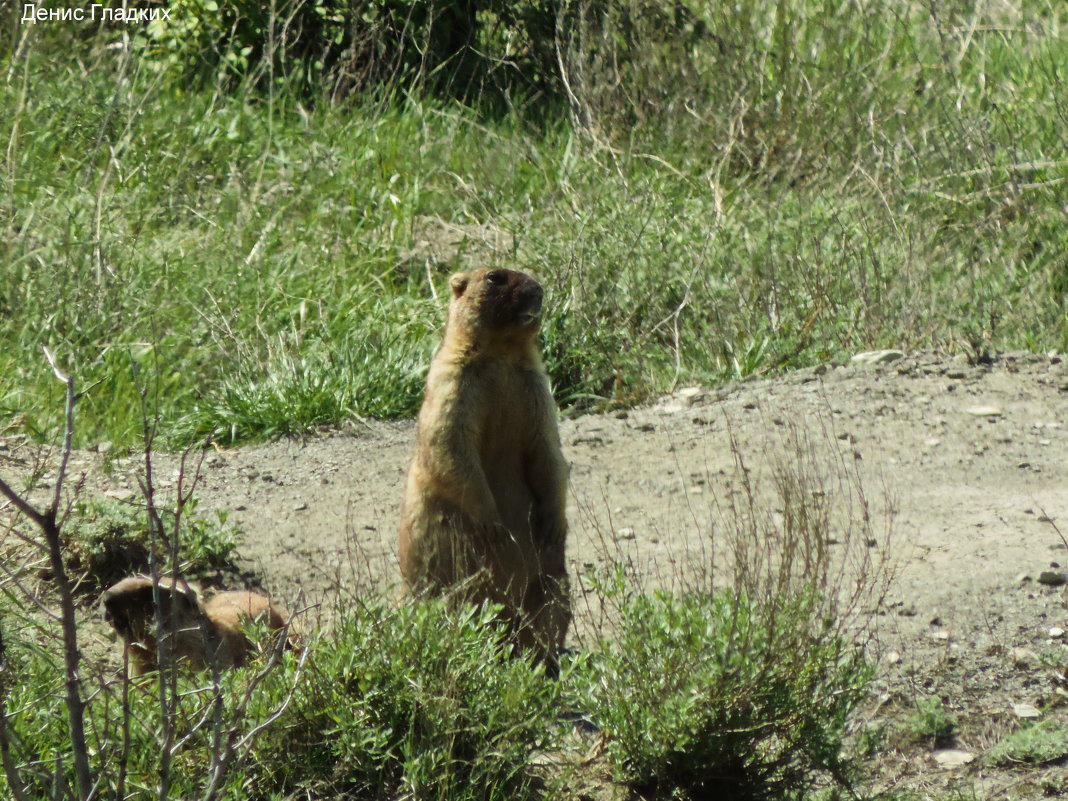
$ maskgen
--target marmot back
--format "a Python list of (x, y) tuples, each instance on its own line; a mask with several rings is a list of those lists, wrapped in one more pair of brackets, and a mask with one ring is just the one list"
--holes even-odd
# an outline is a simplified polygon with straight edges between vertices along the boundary
[(214, 664), (223, 669), (245, 664), (255, 648), (242, 629), (250, 620), (263, 619), (272, 631), (284, 629), (288, 621), (288, 614), (261, 594), (249, 591), (220, 592), (202, 605), (195, 591), (186, 583), (170, 576), (160, 577), (157, 590), (164, 629), (162, 642), (157, 643), (153, 581), (150, 576), (136, 575), (123, 579), (105, 591), (102, 597), (106, 618), (129, 647), (131, 674), (137, 676), (159, 668), (161, 662), (182, 663), (194, 670), (201, 670)]
[(402, 575), (407, 589), (414, 593), (455, 591), (460, 598), (477, 602), (487, 600), (502, 604), (513, 638), (554, 668), (571, 616), (565, 553), (568, 467), (561, 453), (555, 406), (536, 341), (543, 298), (541, 286), (525, 273), (500, 269), (480, 269), (450, 278), (452, 296), (444, 339), (431, 365), (418, 423), (416, 452), (410, 467), (401, 519), (399, 551)]

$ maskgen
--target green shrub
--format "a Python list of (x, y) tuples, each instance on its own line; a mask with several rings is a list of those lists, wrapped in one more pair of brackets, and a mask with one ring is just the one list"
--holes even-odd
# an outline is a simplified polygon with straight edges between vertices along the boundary
[(1009, 766), (1020, 763), (1044, 764), (1064, 759), (1068, 754), (1068, 727), (1054, 719), (1049, 718), (1023, 726), (1002, 738), (988, 753), (986, 759), (992, 764), (1000, 766)]
[(914, 738), (928, 741), (932, 747), (939, 745), (952, 736), (957, 726), (957, 722), (954, 716), (947, 712), (941, 699), (937, 697), (917, 697), (915, 701), (916, 711), (906, 722), (907, 732)]
[[(287, 651), (276, 668), (261, 676), (266, 655), (246, 668), (223, 672), (217, 692), (208, 674), (153, 675), (125, 686), (121, 679), (99, 674), (89, 662), (84, 669), (87, 703), (85, 718), (92, 767), (103, 798), (137, 787), (156, 795), (165, 775), (171, 798), (204, 797), (226, 743), (237, 745), (216, 797), (252, 801), (277, 797), (372, 799), (405, 797), (454, 801), (534, 798), (539, 787), (528, 764), (532, 751), (551, 743), (559, 700), (559, 685), (523, 659), (511, 658), (491, 608), (448, 611), (441, 602), (398, 607), (374, 604), (339, 610), (332, 633), (316, 635), (307, 654)], [(7, 729), (17, 770), (31, 798), (51, 798), (53, 788), (72, 782), (58, 633), (52, 627), (18, 628), (21, 613), (0, 601), (4, 632), (0, 697), (7, 704)], [(9, 788), (0, 770), (0, 795)]]
[(695, 594), (680, 596), (636, 594), (623, 601), (618, 641), (602, 643), (602, 650), (590, 657), (590, 668), (576, 698), (610, 737), (609, 752), (619, 775), (636, 789), (656, 797), (761, 799), (802, 797), (818, 776), (846, 784), (847, 765), (840, 753), (846, 718), (864, 696), (872, 670), (860, 654), (814, 615), (815, 605), (803, 596), (768, 606), (729, 593)]
[[(260, 787), (287, 794), (299, 789), (315, 798), (373, 799), (401, 797), (450, 799), (519, 799), (533, 796), (536, 786), (527, 764), (532, 751), (547, 746), (556, 712), (560, 686), (521, 658), (510, 659), (492, 608), (448, 610), (443, 602), (428, 602), (391, 609), (377, 604), (341, 612), (332, 633), (317, 644), (302, 687), (283, 718), (256, 742), (248, 769)], [(270, 692), (279, 693), (287, 687), (288, 677), (281, 672), (269, 678)]]

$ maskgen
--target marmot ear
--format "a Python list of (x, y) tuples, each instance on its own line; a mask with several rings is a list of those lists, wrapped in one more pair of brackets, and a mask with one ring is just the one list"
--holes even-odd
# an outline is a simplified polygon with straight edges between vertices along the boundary
[(451, 276), (449, 282), (453, 297), (458, 297), (462, 295), (466, 288), (469, 282), (469, 277), (467, 273), (458, 273)]

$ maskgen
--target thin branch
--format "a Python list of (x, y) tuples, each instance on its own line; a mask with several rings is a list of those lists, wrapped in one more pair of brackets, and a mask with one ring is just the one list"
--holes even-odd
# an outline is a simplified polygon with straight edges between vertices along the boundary
[(73, 413), (76, 399), (73, 379), (62, 372), (57, 366), (54, 355), (43, 345), (42, 350), (57, 379), (66, 385), (67, 391), (66, 414), (66, 426), (61, 461), (54, 491), (53, 500), (50, 510), (50, 516), (53, 523), (57, 518), (62, 496), (62, 487), (72, 450), (73, 430)]
[(44, 347), (45, 356), (57, 378), (66, 385), (67, 390), (65, 438), (52, 502), (46, 513), (39, 512), (1, 480), (0, 491), (40, 528), (48, 550), (50, 566), (59, 596), (60, 619), (63, 636), (66, 683), (66, 694), (73, 761), (79, 799), (86, 801), (93, 796), (94, 786), (90, 771), (84, 724), (85, 701), (81, 694), (80, 664), (81, 656), (77, 636), (77, 626), (72, 591), (61, 547), (60, 527), (57, 521), (62, 498), (63, 486), (72, 450), (74, 407), (77, 399), (72, 378), (59, 370), (53, 354)]
[[(12, 794), (13, 801), (28, 801), (21, 780), (11, 749), (10, 741), (8, 735), (7, 697), (8, 693), (6, 683), (2, 683), (0, 687), (0, 757), (9, 788)], [(3, 682), (2, 673), (6, 666), (6, 650), (3, 638), (3, 633), (0, 629), (0, 682)]]

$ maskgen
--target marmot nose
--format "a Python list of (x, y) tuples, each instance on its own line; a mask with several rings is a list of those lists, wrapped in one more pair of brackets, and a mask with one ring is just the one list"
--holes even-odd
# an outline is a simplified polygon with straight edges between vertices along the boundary
[(539, 313), (541, 309), (544, 293), (542, 287), (537, 283), (532, 280), (523, 288), (521, 295), (523, 310), (530, 313), (535, 314)]

